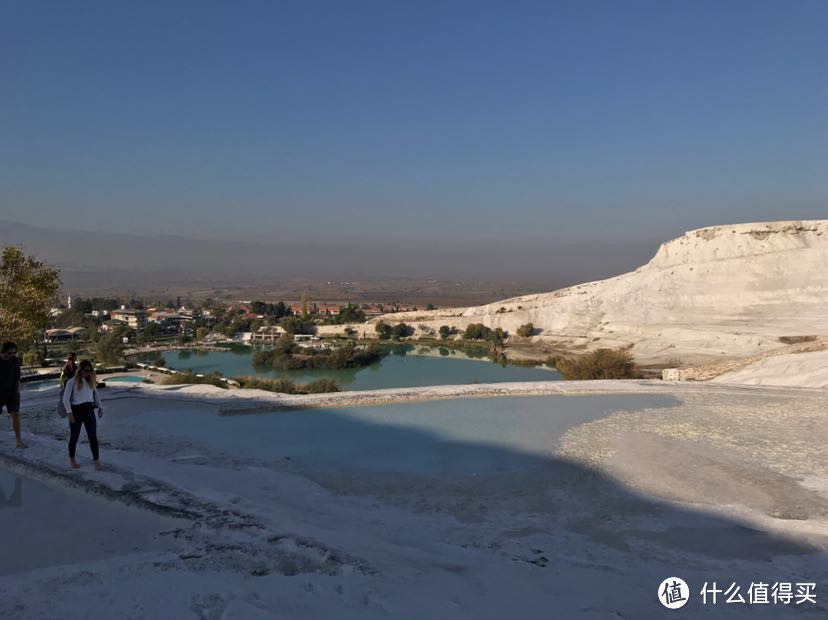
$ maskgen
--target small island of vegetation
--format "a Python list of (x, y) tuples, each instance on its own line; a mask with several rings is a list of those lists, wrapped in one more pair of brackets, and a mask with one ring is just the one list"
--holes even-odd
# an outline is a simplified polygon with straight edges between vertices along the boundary
[(335, 348), (325, 349), (316, 349), (302, 347), (293, 341), (292, 337), (287, 336), (281, 338), (271, 350), (256, 352), (253, 357), (253, 365), (257, 367), (271, 367), (278, 370), (318, 369), (348, 369), (365, 367), (380, 361), (385, 354), (377, 344), (373, 343), (361, 349), (350, 343)]

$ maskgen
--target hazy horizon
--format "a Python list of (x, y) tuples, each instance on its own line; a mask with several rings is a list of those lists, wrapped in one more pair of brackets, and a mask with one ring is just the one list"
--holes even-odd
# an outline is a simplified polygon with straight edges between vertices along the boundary
[(40, 259), (60, 267), (63, 273), (64, 290), (141, 290), (154, 285), (230, 283), (247, 286), (286, 286), (300, 279), (320, 283), (330, 280), (361, 280), (365, 282), (398, 279), (475, 281), (522, 291), (551, 289), (587, 280), (611, 276), (639, 266), (654, 254), (662, 240), (611, 243), (596, 241), (577, 243), (563, 239), (544, 245), (511, 246), (503, 243), (481, 244), (432, 240), (421, 242), (378, 238), (364, 244), (345, 240), (338, 243), (214, 241), (179, 235), (148, 236), (125, 233), (104, 233), (73, 229), (55, 229), (0, 220), (0, 245), (16, 244)]
[(828, 56), (828, 5), (822, 2), (576, 3), (273, 3), (253, 1), (231, 6), (200, 3), (0, 2), (3, 20), (0, 42), (0, 217), (3, 243), (21, 243), (64, 269), (68, 279), (117, 272), (198, 278), (475, 278), (547, 289), (622, 273), (645, 263), (661, 244), (691, 229), (721, 224), (825, 217), (828, 88), (822, 60)]

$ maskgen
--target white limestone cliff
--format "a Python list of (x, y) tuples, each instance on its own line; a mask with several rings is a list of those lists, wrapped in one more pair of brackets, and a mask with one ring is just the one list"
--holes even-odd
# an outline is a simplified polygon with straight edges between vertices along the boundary
[(534, 340), (566, 347), (587, 348), (628, 346), (639, 361), (692, 363), (752, 355), (786, 346), (784, 341), (795, 337), (828, 335), (828, 220), (736, 224), (697, 229), (662, 245), (651, 261), (635, 271), (604, 280), (586, 283), (552, 292), (522, 296), (482, 306), (386, 315), (383, 320), (437, 328), (444, 324), (462, 329), (473, 321), (514, 333), (520, 325), (532, 322), (538, 332)]

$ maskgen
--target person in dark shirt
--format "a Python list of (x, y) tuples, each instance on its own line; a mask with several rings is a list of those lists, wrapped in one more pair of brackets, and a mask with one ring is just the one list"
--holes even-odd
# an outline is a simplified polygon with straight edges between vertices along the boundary
[(70, 352), (67, 357), (65, 364), (60, 376), (60, 382), (61, 390), (63, 389), (67, 381), (74, 376), (77, 370), (77, 357), (75, 352)]
[(19, 408), (20, 402), (20, 390), (21, 372), (20, 361), (16, 358), (17, 346), (12, 342), (4, 342), (0, 351), (0, 415), (4, 407), (10, 414), (15, 435), (17, 448), (27, 448), (26, 444), (22, 440)]

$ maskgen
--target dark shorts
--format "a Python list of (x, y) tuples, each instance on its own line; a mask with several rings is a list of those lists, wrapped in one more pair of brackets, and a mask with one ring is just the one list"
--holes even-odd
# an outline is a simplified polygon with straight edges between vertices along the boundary
[(8, 412), (19, 412), (20, 404), (20, 398), (19, 393), (15, 391), (0, 393), (0, 414), (3, 413), (4, 406)]

